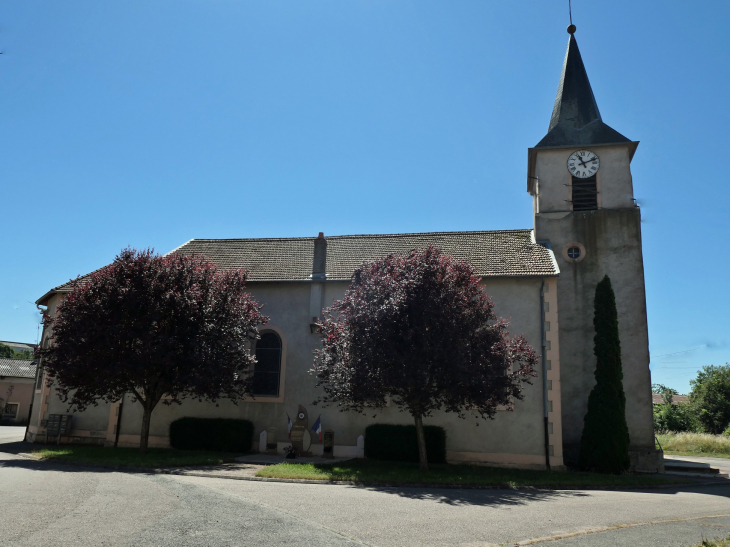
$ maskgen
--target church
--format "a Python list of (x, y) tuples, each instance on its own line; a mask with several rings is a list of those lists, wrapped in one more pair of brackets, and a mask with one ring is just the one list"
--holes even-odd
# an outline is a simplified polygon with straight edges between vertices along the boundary
[[(571, 25), (568, 46), (547, 134), (527, 154), (527, 191), (533, 198), (534, 227), (516, 230), (329, 236), (322, 233), (306, 238), (237, 239), (193, 239), (170, 252), (204, 254), (221, 267), (248, 269), (248, 288), (270, 317), (256, 344), (255, 397), (238, 402), (222, 401), (216, 404), (186, 400), (182, 405), (158, 406), (152, 416), (149, 446), (169, 446), (169, 423), (183, 416), (242, 418), (254, 423), (254, 440), (263, 439), (280, 452), (286, 446), (289, 417), (298, 416), (300, 405), (334, 434), (334, 456), (360, 456), (359, 439), (371, 423), (411, 424), (410, 416), (388, 406), (374, 417), (340, 412), (335, 407), (311, 407), (318, 394), (311, 370), (314, 351), (321, 343), (314, 324), (332, 300), (342, 298), (356, 267), (363, 262), (432, 245), (473, 266), (494, 301), (496, 316), (508, 318), (510, 334), (523, 334), (540, 357), (533, 384), (525, 386), (524, 397), (477, 427), (476, 421), (438, 412), (423, 423), (445, 428), (448, 461), (532, 468), (560, 468), (577, 460), (588, 397), (594, 385), (593, 301), (596, 284), (607, 274), (612, 280), (618, 311), (632, 470), (647, 472), (660, 471), (662, 458), (654, 443), (646, 303), (639, 209), (634, 199), (631, 162), (639, 144), (603, 123)], [(129, 395), (122, 402), (99, 405), (74, 415), (60, 442), (138, 446), (142, 409)], [(41, 442), (47, 437), (48, 415), (68, 412), (47, 382), (40, 362), (27, 440)], [(52, 315), (72, 286), (70, 282), (50, 290), (36, 302)], [(309, 451), (322, 455), (323, 444), (311, 434)]]

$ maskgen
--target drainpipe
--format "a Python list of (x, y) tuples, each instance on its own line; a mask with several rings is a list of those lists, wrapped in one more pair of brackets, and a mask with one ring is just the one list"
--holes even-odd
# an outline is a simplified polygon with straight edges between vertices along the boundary
[(33, 378), (33, 390), (31, 391), (32, 395), (30, 399), (30, 406), (28, 409), (28, 422), (25, 426), (25, 435), (23, 435), (23, 440), (26, 441), (28, 440), (28, 431), (30, 428), (30, 419), (33, 414), (33, 399), (35, 399), (35, 387), (38, 382), (38, 372), (39, 364), (36, 360), (35, 369), (35, 378)]
[[(28, 423), (27, 423), (25, 432), (23, 441), (27, 441), (27, 439), (29, 428), (33, 407), (33, 400), (31, 397), (31, 402), (29, 407), (28, 416)], [(35, 391), (35, 385), (34, 387), (33, 385), (34, 389)]]
[(543, 408), (544, 414), (543, 418), (544, 424), (544, 436), (545, 458), (546, 469), (550, 472), (549, 436), (548, 413), (548, 399), (546, 359), (546, 339), (545, 322), (544, 295), (545, 279), (543, 276), (540, 292), (540, 317), (541, 333), (542, 359), (543, 393)]
[(119, 439), (122, 416), (123, 405), (125, 394), (123, 394), (120, 400), (120, 403), (118, 408), (118, 412), (116, 428), (115, 437), (114, 448), (117, 448)]
[(23, 440), (27, 442), (27, 439), (30, 423), (32, 416), (33, 404), (36, 394), (36, 388), (38, 381), (38, 374), (42, 374), (42, 369), (41, 371), (40, 366), (42, 358), (36, 362), (36, 376), (34, 379), (32, 390), (32, 395), (28, 413), (28, 420)]

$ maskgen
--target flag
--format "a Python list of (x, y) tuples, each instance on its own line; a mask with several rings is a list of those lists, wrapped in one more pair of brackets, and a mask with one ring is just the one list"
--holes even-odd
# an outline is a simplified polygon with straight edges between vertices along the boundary
[(292, 426), (293, 424), (287, 412), (288, 427), (287, 425), (288, 431), (288, 438), (291, 439), (291, 432)]
[(322, 442), (322, 433), (321, 418), (321, 414), (317, 419), (312, 428), (311, 428), (314, 432), (318, 434), (319, 443), (320, 442)]

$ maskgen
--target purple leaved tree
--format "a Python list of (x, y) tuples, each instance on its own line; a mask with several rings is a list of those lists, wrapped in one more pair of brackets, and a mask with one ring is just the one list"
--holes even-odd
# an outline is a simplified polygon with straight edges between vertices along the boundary
[(124, 249), (111, 264), (78, 281), (57, 309), (54, 317), (45, 316), (44, 325), (52, 328), (52, 343), (38, 352), (62, 400), (81, 411), (101, 401), (110, 402), (119, 400), (125, 393), (132, 393), (143, 408), (141, 429), (140, 452), (147, 452), (151, 414), (164, 395), (163, 404), (180, 403), (185, 396), (213, 401), (225, 397), (235, 401), (250, 392), (251, 380), (250, 369), (255, 360), (249, 350), (251, 340), (258, 338), (258, 327), (269, 320), (261, 312), (261, 306), (245, 291), (246, 273), (239, 270), (220, 271), (215, 264), (200, 256), (156, 255), (150, 250)]
[(521, 335), (510, 339), (505, 320), (495, 318), (493, 301), (481, 286), (470, 264), (460, 262), (432, 246), (401, 257), (393, 255), (360, 266), (353, 275), (351, 284), (344, 297), (325, 311), (323, 320), (319, 324), (323, 347), (317, 351), (312, 371), (325, 394), (316, 401), (325, 405), (336, 404), (342, 409), (365, 413), (368, 409), (385, 407), (388, 396), (396, 406), (412, 415), (416, 427), (421, 471), (428, 468), (422, 420), (437, 410), (455, 413), (463, 419), (469, 412), (485, 419), (494, 417), (497, 407), (523, 397), (521, 385), (535, 375), (536, 354)]

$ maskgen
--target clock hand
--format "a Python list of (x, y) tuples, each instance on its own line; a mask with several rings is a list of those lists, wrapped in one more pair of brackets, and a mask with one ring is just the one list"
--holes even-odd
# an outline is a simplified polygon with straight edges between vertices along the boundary
[(591, 163), (592, 162), (597, 161), (598, 158), (596, 157), (593, 158), (586, 161), (588, 162), (585, 162), (579, 158), (578, 159), (578, 160), (581, 164), (583, 167), (588, 168), (588, 167), (587, 163)]

